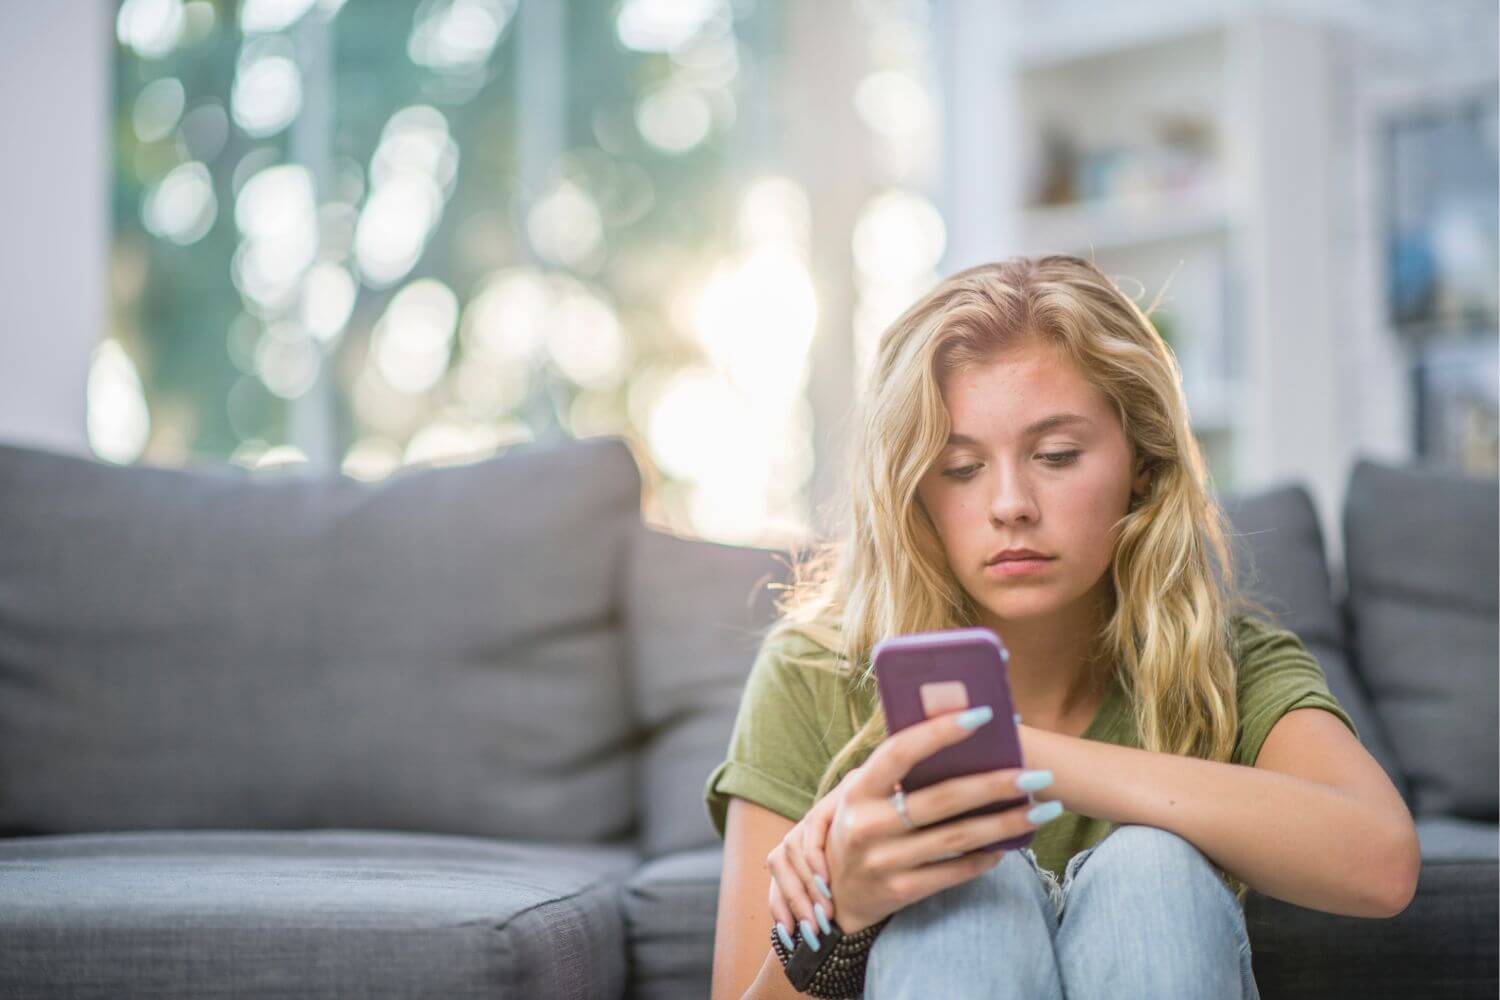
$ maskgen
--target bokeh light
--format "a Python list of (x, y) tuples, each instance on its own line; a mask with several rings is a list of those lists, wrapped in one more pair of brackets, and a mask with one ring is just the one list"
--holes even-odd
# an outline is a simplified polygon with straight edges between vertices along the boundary
[(426, 0), (417, 9), (407, 51), (410, 58), (416, 64), (439, 71), (466, 70), (483, 63), (490, 55), (516, 10), (516, 0)]
[(406, 107), (393, 114), (383, 129), (380, 142), (371, 160), (369, 197), (359, 215), (354, 235), (354, 252), (362, 281), (373, 288), (386, 288), (400, 281), (415, 265), (442, 216), (443, 206), (458, 169), (459, 150), (449, 134), (443, 114), (428, 105)]
[(311, 389), (317, 379), (321, 365), (321, 352), (311, 336), (296, 322), (280, 321), (264, 329), (255, 349), (255, 372), (269, 391), (284, 399), (296, 399)]
[(875, 196), (862, 207), (853, 230), (853, 251), (856, 268), (873, 279), (896, 279), (932, 270), (941, 259), (945, 243), (946, 231), (941, 215), (928, 199), (912, 191), (890, 190)]
[(620, 43), (630, 49), (648, 52), (670, 52), (690, 41), (711, 18), (722, 13), (722, 0), (624, 0), (617, 15), (616, 28)]
[(142, 206), (142, 223), (148, 232), (179, 245), (195, 243), (209, 232), (217, 218), (217, 203), (209, 171), (203, 163), (194, 161), (178, 166), (148, 191)]
[(707, 136), (712, 123), (712, 112), (708, 102), (699, 92), (670, 83), (642, 96), (637, 105), (635, 118), (642, 137), (659, 150), (674, 154), (683, 153), (699, 145)]
[(550, 262), (593, 270), (588, 263), (598, 256), (603, 247), (603, 224), (598, 206), (589, 194), (572, 182), (562, 181), (536, 201), (527, 218), (527, 230), (534, 248), (541, 257)]
[(142, 453), (151, 429), (150, 417), (140, 379), (134, 364), (117, 339), (107, 337), (92, 352), (87, 382), (87, 433), (90, 446), (96, 455), (106, 460), (121, 464), (133, 463)]
[(312, 8), (316, 0), (243, 0), (239, 10), (239, 27), (246, 35), (282, 31), (292, 26)]
[(132, 124), (137, 137), (143, 142), (154, 142), (167, 136), (177, 124), (184, 110), (186, 94), (182, 82), (172, 76), (155, 80), (145, 86), (135, 100), (132, 115)]
[(301, 276), (314, 260), (318, 247), (318, 230), (313, 183), (310, 173), (303, 165), (287, 164), (262, 169), (246, 181), (235, 204), (235, 221), (243, 238), (232, 263), (234, 282), (248, 301), (267, 312), (283, 308), (293, 300)]
[(139, 56), (146, 59), (162, 59), (175, 48), (183, 32), (185, 18), (181, 0), (126, 0), (120, 6), (116, 21), (116, 35), (121, 44), (128, 46)]
[(458, 303), (455, 294), (443, 283), (435, 279), (419, 279), (404, 286), (391, 300), (372, 333), (372, 359), (382, 378), (392, 387), (407, 394), (421, 393), (432, 387), (447, 370), (458, 316)]
[(276, 37), (251, 41), (238, 61), (231, 93), (231, 109), (234, 122), (252, 137), (261, 138), (275, 134), (290, 125), (302, 108), (303, 92), (301, 73), (294, 59), (294, 52), (284, 39)]
[(334, 263), (324, 263), (315, 266), (309, 271), (302, 285), (299, 317), (301, 325), (316, 338), (326, 344), (335, 340), (343, 330), (353, 310), (358, 290), (357, 284), (348, 270)]

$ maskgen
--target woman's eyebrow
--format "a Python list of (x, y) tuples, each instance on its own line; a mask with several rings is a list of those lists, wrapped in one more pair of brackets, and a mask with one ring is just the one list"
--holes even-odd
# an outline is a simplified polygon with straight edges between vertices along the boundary
[[(1075, 423), (1092, 426), (1093, 421), (1081, 415), (1072, 413), (1058, 413), (1034, 422), (1023, 430), (1023, 435), (1032, 436), (1044, 433), (1057, 427)], [(979, 445), (979, 441), (968, 435), (960, 433), (950, 433), (947, 444), (952, 445)]]

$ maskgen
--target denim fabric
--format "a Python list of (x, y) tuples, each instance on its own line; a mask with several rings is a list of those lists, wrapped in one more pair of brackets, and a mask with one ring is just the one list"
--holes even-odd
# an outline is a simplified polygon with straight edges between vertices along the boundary
[(1051, 872), (1038, 866), (1030, 849), (1007, 852), (999, 864), (976, 877), (908, 905), (894, 915), (872, 947), (867, 966), (864, 1000), (931, 997), (1040, 998), (1148, 997), (1259, 1000), (1242, 909), (1209, 860), (1187, 840), (1159, 828), (1131, 824), (1118, 827), (1097, 844), (1071, 857), (1060, 886)]

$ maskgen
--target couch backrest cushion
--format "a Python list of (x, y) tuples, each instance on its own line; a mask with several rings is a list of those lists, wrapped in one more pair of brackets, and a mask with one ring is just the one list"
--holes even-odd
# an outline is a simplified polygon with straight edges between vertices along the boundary
[(640, 481), (630, 450), (618, 439), (595, 439), (554, 447), (527, 446), (472, 465), (407, 470), (376, 484), (296, 472), (254, 476), (231, 467), (124, 467), (19, 447), (0, 447), (0, 828), (10, 834), (161, 828), (360, 827), (588, 841), (628, 835), (634, 824), (633, 754), (617, 597), (630, 528), (638, 522)]
[(649, 736), (640, 761), (640, 846), (647, 856), (720, 843), (703, 803), (706, 780), (726, 750), (744, 682), (765, 629), (773, 621), (776, 592), (771, 586), (786, 582), (787, 553), (678, 538), (644, 526), (635, 534), (624, 597), (635, 710)]
[(1351, 628), (1356, 659), (1413, 793), (1413, 808), (1418, 815), (1448, 815), (1493, 821), (1497, 818), (1496, 731), (1500, 727), (1497, 625), (1500, 491), (1495, 479), (1473, 479), (1421, 467), (1396, 467), (1362, 459), (1351, 472), (1344, 514)]
[(1349, 713), (1367, 750), (1376, 758), (1403, 796), (1408, 794), (1401, 769), (1362, 681), (1351, 668), (1345, 625), (1332, 592), (1323, 539), (1312, 498), (1301, 484), (1288, 484), (1226, 498), (1223, 505), (1231, 523), (1240, 585), (1275, 615), (1281, 626), (1295, 632), (1322, 667), (1333, 695)]

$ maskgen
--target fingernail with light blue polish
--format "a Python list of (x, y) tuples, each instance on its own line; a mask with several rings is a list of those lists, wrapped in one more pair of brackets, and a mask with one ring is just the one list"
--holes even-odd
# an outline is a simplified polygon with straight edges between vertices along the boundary
[(821, 928), (824, 934), (831, 934), (831, 927), (824, 908), (821, 903), (817, 903), (814, 908), (816, 917)]
[(993, 716), (992, 706), (984, 705), (960, 713), (957, 718), (958, 725), (966, 729), (973, 729), (991, 720)]
[(817, 886), (824, 896), (829, 899), (833, 898), (830, 888), (825, 880), (819, 875), (814, 875), (814, 879)]
[(808, 921), (804, 919), (798, 922), (803, 937), (816, 953), (820, 949), (820, 940), (814, 926)]
[(795, 944), (784, 925), (778, 920), (775, 925), (776, 932), (782, 944), (789, 953), (795, 950)]
[(1037, 805), (1027, 813), (1027, 820), (1034, 824), (1039, 824), (1056, 818), (1063, 810), (1063, 804), (1058, 800), (1053, 800)]
[(1015, 783), (1018, 788), (1028, 791), (1036, 791), (1051, 785), (1053, 781), (1053, 773), (1049, 770), (1023, 771), (1016, 779)]

